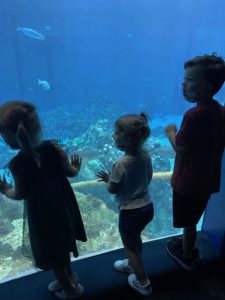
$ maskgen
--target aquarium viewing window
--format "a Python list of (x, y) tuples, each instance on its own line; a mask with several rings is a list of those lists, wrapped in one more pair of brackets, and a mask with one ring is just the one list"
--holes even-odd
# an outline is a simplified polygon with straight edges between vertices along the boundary
[[(155, 208), (155, 218), (143, 231), (143, 241), (149, 241), (182, 232), (172, 227), (172, 190), (170, 184), (175, 155), (164, 133), (164, 127), (170, 123), (180, 126), (183, 114), (190, 106), (182, 97), (183, 63), (193, 56), (216, 52), (223, 57), (225, 48), (223, 40), (225, 24), (223, 12), (225, 7), (224, 0), (191, 0), (187, 1), (183, 0), (75, 0), (41, 1), (29, 0), (1, 0), (0, 20), (1, 46), (0, 51), (1, 79), (0, 104), (10, 99), (23, 99), (31, 102), (37, 107), (43, 126), (43, 138), (58, 140), (70, 156), (74, 152), (84, 158), (79, 176), (70, 180), (78, 200), (88, 238), (87, 242), (78, 244), (80, 258), (122, 247), (118, 231), (118, 211), (113, 195), (108, 194), (104, 183), (96, 181), (98, 170), (110, 170), (113, 162), (123, 153), (115, 148), (112, 136), (114, 128), (114, 122), (121, 114), (147, 112), (150, 118), (151, 135), (145, 146), (152, 158), (154, 174), (150, 189)], [(0, 193), (0, 281), (33, 269), (32, 261), (21, 254), (23, 222), (23, 201), (11, 201)], [(10, 149), (0, 140), (0, 172), (10, 179), (11, 175), (7, 170), (7, 164), (16, 153)], [(223, 88), (215, 99), (223, 103), (225, 94)]]

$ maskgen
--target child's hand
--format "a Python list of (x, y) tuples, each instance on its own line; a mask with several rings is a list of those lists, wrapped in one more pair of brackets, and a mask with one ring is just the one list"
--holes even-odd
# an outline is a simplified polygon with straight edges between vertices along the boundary
[(176, 135), (177, 129), (175, 124), (171, 124), (169, 125), (165, 128), (165, 132), (168, 137), (172, 134), (172, 135)]
[(0, 175), (0, 192), (4, 194), (6, 194), (8, 190), (12, 189), (13, 187), (11, 183), (7, 183), (7, 182), (4, 175), (1, 177)]
[(78, 156), (80, 155), (74, 154), (72, 155), (71, 156), (71, 165), (76, 169), (76, 173), (78, 174), (80, 170), (82, 162), (82, 158), (80, 157)]
[(100, 179), (97, 180), (100, 181), (104, 181), (104, 182), (108, 183), (110, 176), (110, 172), (106, 172), (102, 170), (100, 171), (99, 171), (97, 175)]

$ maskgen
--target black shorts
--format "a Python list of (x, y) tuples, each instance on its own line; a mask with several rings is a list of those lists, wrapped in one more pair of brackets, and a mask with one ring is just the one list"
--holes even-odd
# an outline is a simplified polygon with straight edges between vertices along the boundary
[(152, 221), (154, 213), (153, 202), (148, 205), (140, 208), (134, 209), (122, 210), (120, 211), (119, 220), (119, 229), (120, 233), (127, 236), (127, 237), (134, 238), (139, 237), (141, 233), (147, 224)]
[(199, 221), (207, 205), (210, 195), (205, 197), (199, 196), (201, 197), (188, 195), (189, 196), (177, 194), (173, 189), (173, 226), (176, 228), (181, 228), (196, 225)]

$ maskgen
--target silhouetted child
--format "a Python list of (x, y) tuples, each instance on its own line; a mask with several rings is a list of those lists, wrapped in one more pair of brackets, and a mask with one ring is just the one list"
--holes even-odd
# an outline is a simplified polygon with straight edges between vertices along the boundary
[(67, 178), (78, 175), (81, 165), (81, 159), (76, 155), (71, 155), (71, 163), (62, 149), (55, 143), (51, 141), (40, 141), (41, 127), (38, 116), (33, 105), (29, 103), (21, 101), (10, 101), (0, 106), (0, 133), (5, 141), (11, 148), (20, 150), (16, 156), (11, 160), (9, 165), (14, 181), (15, 187), (7, 183), (5, 177), (1, 178), (0, 183), (0, 191), (8, 197), (15, 200), (25, 199), (26, 209), (31, 247), (35, 263), (38, 268), (45, 270), (52, 270), (57, 280), (53, 281), (48, 287), (49, 291), (54, 291), (57, 297), (63, 299), (72, 299), (81, 295), (83, 290), (71, 268), (70, 252), (73, 252), (76, 258), (78, 255), (76, 244), (76, 240), (86, 241), (86, 236), (78, 205), (73, 191)]
[(225, 63), (223, 59), (214, 55), (204, 55), (195, 57), (184, 64), (185, 72), (183, 84), (183, 94), (186, 100), (191, 103), (196, 103), (195, 107), (188, 110), (185, 114), (180, 128), (178, 132), (175, 125), (169, 125), (166, 129), (166, 133), (172, 146), (176, 153), (174, 169), (171, 181), (173, 189), (173, 225), (177, 228), (183, 228), (183, 239), (173, 239), (168, 242), (167, 247), (168, 253), (186, 269), (190, 270), (194, 269), (196, 263), (201, 257), (196, 245), (196, 226), (200, 219), (206, 207), (211, 194), (219, 191), (220, 187), (221, 162), (225, 143), (225, 108), (212, 98), (221, 88), (225, 80)]
[(129, 258), (124, 260), (119, 260), (114, 263), (114, 268), (118, 271), (129, 273), (128, 281), (132, 288), (133, 288), (143, 295), (150, 295), (152, 291), (151, 284), (145, 271), (141, 255), (142, 251), (142, 246), (141, 233), (145, 227), (153, 218), (153, 204), (150, 196), (148, 187), (152, 177), (152, 167), (150, 155), (143, 149), (143, 144), (150, 134), (150, 130), (146, 115), (143, 113), (139, 115), (126, 115), (119, 118), (115, 124), (115, 132), (113, 136), (117, 148), (126, 154), (116, 161), (113, 165), (111, 174), (101, 171), (97, 174), (99, 178), (107, 183), (107, 187), (109, 192), (116, 195), (116, 200), (120, 209), (119, 218), (119, 230), (123, 244)]

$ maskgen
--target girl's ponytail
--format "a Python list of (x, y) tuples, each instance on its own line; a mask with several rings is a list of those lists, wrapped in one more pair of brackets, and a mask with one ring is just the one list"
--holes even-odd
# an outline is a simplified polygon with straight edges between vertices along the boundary
[(142, 135), (144, 139), (145, 139), (150, 136), (151, 132), (149, 125), (148, 127), (149, 115), (145, 112), (141, 112), (140, 115), (145, 121), (145, 123), (142, 127), (141, 129), (142, 131)]
[(32, 144), (30, 136), (27, 130), (23, 124), (21, 123), (20, 123), (17, 128), (16, 134), (16, 138), (18, 145), (22, 152), (30, 153), (34, 161), (38, 168), (42, 167), (41, 166), (40, 158), (38, 153), (36, 152), (32, 146)]
[(144, 118), (147, 123), (149, 119), (149, 118), (148, 114), (146, 112), (142, 112), (141, 111), (140, 116)]

